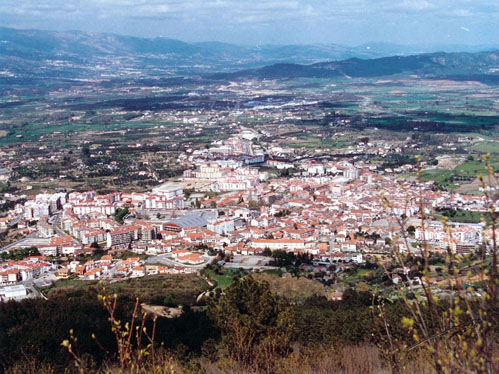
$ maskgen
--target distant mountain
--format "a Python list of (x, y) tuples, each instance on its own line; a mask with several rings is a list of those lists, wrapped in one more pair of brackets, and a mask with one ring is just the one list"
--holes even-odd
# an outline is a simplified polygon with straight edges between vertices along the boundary
[(289, 64), (277, 64), (257, 69), (246, 70), (233, 73), (221, 73), (210, 75), (211, 78), (220, 79), (284, 79), (304, 77), (318, 78), (337, 77), (378, 77), (391, 76), (399, 74), (413, 74), (424, 77), (435, 78), (469, 79), (484, 80), (499, 83), (499, 50), (487, 52), (465, 53), (446, 53), (442, 52), (409, 56), (395, 56), (372, 59), (365, 59), (353, 58), (340, 61), (324, 62), (309, 65)]
[[(405, 55), (433, 51), (432, 46), (406, 46), (378, 43), (371, 43), (356, 47), (348, 47), (334, 44), (312, 45), (278, 45), (244, 46), (215, 42), (189, 43), (167, 38), (143, 38), (101, 33), (88, 33), (77, 31), (58, 32), (35, 30), (22, 30), (0, 27), (0, 76), (83, 78), (144, 76), (185, 75), (221, 71), (233, 71), (258, 68), (278, 63), (291, 64), (310, 64), (319, 62), (357, 58), (368, 59), (396, 55)], [(448, 46), (450, 50), (466, 50), (472, 48), (465, 46)], [(479, 50), (488, 49), (487, 45), (473, 48)]]

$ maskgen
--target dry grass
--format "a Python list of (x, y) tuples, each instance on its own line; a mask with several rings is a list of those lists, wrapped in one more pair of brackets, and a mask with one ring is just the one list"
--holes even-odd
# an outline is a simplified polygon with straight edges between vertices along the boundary
[[(295, 346), (295, 353), (284, 359), (279, 359), (276, 371), (272, 374), (388, 374), (393, 374), (392, 370), (388, 366), (384, 364), (377, 346), (366, 344), (365, 345), (347, 346), (342, 348), (316, 349), (305, 349), (301, 350)], [(203, 361), (202, 366), (207, 374), (256, 374), (254, 371), (242, 368), (233, 363), (219, 362), (214, 363)], [(423, 356), (418, 356), (405, 363), (403, 373), (420, 374), (435, 374), (434, 370), (427, 360)]]
[(298, 279), (287, 275), (288, 276), (279, 277), (267, 274), (256, 274), (255, 279), (259, 281), (265, 281), (269, 283), (273, 292), (283, 299), (297, 301), (306, 299), (313, 296), (328, 296), (324, 288), (320, 282), (302, 277)]
[[(34, 359), (33, 357), (25, 356), (23, 360), (16, 363), (5, 370), (5, 374), (55, 374), (57, 373), (54, 367), (50, 365), (45, 363), (41, 363)], [(0, 372), (2, 372), (2, 368), (0, 365)]]
[[(138, 360), (134, 370), (123, 369), (118, 363), (105, 363), (101, 368), (85, 369), (82, 373), (89, 374), (128, 374), (132, 372), (139, 374), (157, 373), (162, 374), (190, 374), (194, 373), (209, 374), (360, 374), (395, 374), (383, 360), (379, 349), (373, 345), (365, 344), (338, 348), (331, 347), (327, 349), (321, 348), (312, 349), (295, 346), (292, 354), (286, 358), (276, 358), (275, 372), (256, 372), (252, 369), (245, 368), (230, 360), (219, 357), (216, 362), (212, 362), (205, 358), (195, 359), (194, 372), (192, 366), (180, 360), (169, 352), (163, 349), (158, 349), (152, 357), (145, 360)], [(72, 367), (57, 370), (50, 365), (38, 362), (34, 359), (26, 356), (22, 361), (18, 362), (5, 371), (5, 374), (82, 374), (80, 368)], [(424, 351), (420, 351), (416, 356), (412, 357), (402, 364), (399, 373), (422, 374), (436, 374), (430, 363), (429, 357), (424, 357)]]

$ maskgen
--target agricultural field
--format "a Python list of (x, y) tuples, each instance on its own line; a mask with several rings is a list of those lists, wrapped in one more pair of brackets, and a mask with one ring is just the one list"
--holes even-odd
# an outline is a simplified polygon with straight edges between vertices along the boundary
[[(267, 149), (273, 146), (289, 148), (293, 158), (326, 155), (333, 159), (365, 158), (379, 170), (396, 168), (406, 164), (415, 165), (415, 155), (422, 155), (424, 161), (431, 165), (442, 156), (449, 156), (458, 161), (439, 164), (437, 170), (424, 170), (423, 180), (435, 180), (436, 188), (477, 190), (476, 186), (469, 186), (483, 169), (480, 163), (482, 154), (491, 153), (492, 167), (499, 168), (497, 128), (497, 86), (474, 82), (436, 81), (397, 76), (389, 79), (302, 78), (231, 83), (209, 79), (136, 80), (132, 79), (88, 82), (73, 82), (52, 80), (44, 86), (27, 84), (4, 87), (0, 117), (0, 147), (6, 152), (16, 153), (10, 160), (15, 165), (10, 183), (17, 191), (29, 194), (63, 188), (69, 191), (90, 188), (102, 193), (117, 191), (144, 191), (168, 179), (181, 176), (186, 167), (177, 161), (179, 156), (208, 147), (214, 140), (221, 141), (247, 128), (254, 129), (260, 136), (254, 143)], [(366, 153), (366, 148), (359, 147), (363, 140), (389, 151), (381, 157)], [(466, 144), (457, 141), (462, 136), (471, 138)], [(8, 98), (13, 89), (16, 93), (16, 100)], [(29, 160), (29, 164), (19, 165), (23, 159)], [(467, 160), (471, 152), (474, 160)]]
[(480, 142), (476, 144), (471, 147), (471, 150), (481, 153), (499, 154), (499, 141), (488, 141), (484, 142)]
[(437, 186), (448, 189), (452, 189), (456, 187), (452, 182), (454, 173), (453, 171), (442, 169), (433, 169), (431, 170), (424, 170), (421, 174), (421, 180), (425, 182), (430, 181), (434, 181)]
[(459, 210), (447, 209), (443, 209), (441, 210), (437, 210), (433, 215), (435, 219), (440, 221), (442, 218), (447, 217), (451, 222), (474, 223), (478, 223), (491, 218), (487, 215), (479, 212)]

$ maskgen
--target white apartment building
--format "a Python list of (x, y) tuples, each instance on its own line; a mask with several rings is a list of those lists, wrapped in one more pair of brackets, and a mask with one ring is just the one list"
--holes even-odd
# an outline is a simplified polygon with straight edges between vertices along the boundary
[(208, 224), (207, 229), (217, 233), (221, 235), (226, 235), (231, 232), (235, 230), (234, 225), (234, 220), (230, 219), (221, 219)]
[(253, 239), (250, 243), (251, 248), (256, 248), (263, 249), (268, 248), (271, 250), (288, 250), (288, 251), (304, 249), (305, 247), (305, 241), (297, 239)]

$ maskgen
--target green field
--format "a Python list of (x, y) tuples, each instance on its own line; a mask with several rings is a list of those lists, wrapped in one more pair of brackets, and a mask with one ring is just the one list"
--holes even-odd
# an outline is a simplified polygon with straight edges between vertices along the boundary
[(357, 269), (355, 273), (349, 275), (342, 280), (345, 282), (356, 282), (364, 280), (369, 277), (372, 276), (373, 271), (371, 270), (359, 268), (360, 269)]
[(479, 161), (466, 161), (454, 169), (456, 173), (457, 176), (461, 176), (473, 178), (480, 174), (484, 174), (485, 172), (485, 166), (483, 162)]
[(476, 144), (475, 144), (470, 148), (473, 150), (482, 153), (488, 153), (492, 154), (495, 153), (499, 153), (499, 142), (492, 141), (488, 141), (486, 142), (480, 142)]
[[(475, 156), (475, 160), (468, 160), (457, 166), (454, 170), (440, 169), (434, 169), (422, 171), (421, 178), (423, 182), (431, 181), (435, 182), (436, 187), (444, 188), (450, 190), (455, 189), (459, 185), (463, 186), (474, 182), (479, 175), (486, 175), (485, 163), (477, 156)], [(499, 153), (491, 155), (490, 164), (496, 172), (499, 168)], [(481, 149), (492, 149), (494, 142), (489, 142), (492, 144), (484, 144)], [(476, 187), (472, 190), (475, 191)]]
[(234, 272), (229, 270), (221, 270), (221, 274), (217, 274), (214, 270), (208, 269), (204, 272), (210, 279), (216, 281), (217, 283), (217, 287), (221, 288), (222, 290), (228, 287), (232, 281), (234, 276)]
[(429, 181), (433, 181), (440, 186), (451, 189), (456, 187), (452, 182), (451, 183), (454, 172), (450, 170), (442, 169), (433, 169), (431, 170), (426, 170), (422, 172), (421, 177), (423, 182)]
[(436, 220), (440, 220), (444, 217), (447, 217), (451, 222), (474, 223), (480, 223), (482, 220), (482, 214), (486, 220), (490, 222), (490, 217), (479, 212), (472, 211), (458, 210), (454, 210), (450, 209), (443, 211), (438, 211), (434, 213), (434, 217)]
[[(147, 128), (159, 125), (155, 123), (127, 122), (122, 123), (104, 124), (91, 124), (83, 123), (81, 124), (71, 123), (59, 125), (49, 125), (33, 123), (29, 123), (20, 128), (13, 129), (10, 133), (0, 138), (0, 146), (18, 142), (37, 141), (41, 136), (45, 136), (50, 134), (59, 133), (64, 135), (69, 134), (74, 132), (79, 133), (86, 131), (105, 131)], [(23, 136), (20, 138), (16, 137), (19, 135)]]
[(303, 147), (309, 149), (339, 148), (346, 147), (351, 143), (347, 137), (336, 139), (330, 137), (328, 138), (321, 138), (314, 136), (307, 135), (305, 136), (300, 136), (295, 140), (289, 140), (287, 146), (294, 148), (299, 148)]

